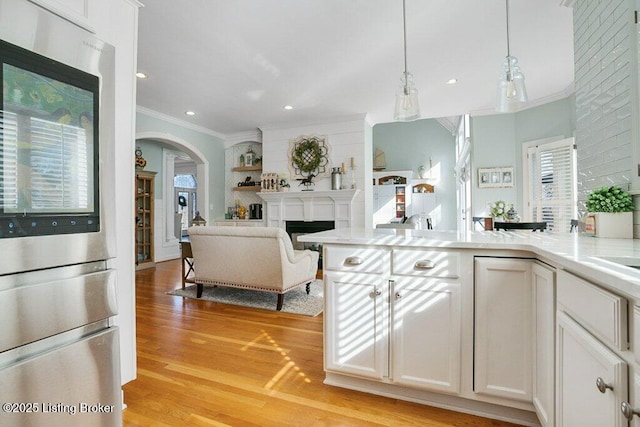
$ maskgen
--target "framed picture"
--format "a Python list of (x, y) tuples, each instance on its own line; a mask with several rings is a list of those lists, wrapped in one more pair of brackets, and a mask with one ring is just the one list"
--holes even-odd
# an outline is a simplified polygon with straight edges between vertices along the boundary
[(493, 167), (489, 168), (478, 168), (478, 188), (509, 188), (514, 186), (514, 174), (513, 167)]

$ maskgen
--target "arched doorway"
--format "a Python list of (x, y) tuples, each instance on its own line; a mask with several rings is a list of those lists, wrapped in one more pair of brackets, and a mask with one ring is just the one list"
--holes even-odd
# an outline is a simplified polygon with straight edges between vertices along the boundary
[[(175, 162), (178, 155), (170, 150), (163, 150), (163, 157), (162, 162), (163, 174), (162, 191), (163, 197), (161, 206), (156, 206), (158, 220), (155, 227), (155, 240), (154, 249), (156, 262), (180, 257), (180, 250), (178, 240), (175, 233), (175, 217), (174, 188)], [(169, 146), (189, 156), (196, 166), (196, 178), (198, 185), (196, 190), (197, 200), (197, 209), (205, 220), (209, 221), (209, 162), (200, 150), (184, 139), (160, 132), (141, 132), (136, 134), (136, 140), (156, 141)]]

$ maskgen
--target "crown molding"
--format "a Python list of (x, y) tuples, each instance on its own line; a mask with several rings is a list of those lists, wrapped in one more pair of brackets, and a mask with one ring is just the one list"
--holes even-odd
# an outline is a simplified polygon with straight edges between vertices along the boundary
[(267, 125), (259, 126), (259, 128), (262, 132), (267, 131), (286, 129), (325, 124), (329, 124), (346, 122), (357, 121), (367, 121), (368, 116), (365, 112), (361, 114), (357, 114), (333, 117), (329, 117), (321, 119), (308, 121), (292, 122), (274, 125)]
[(510, 113), (498, 113), (494, 107), (476, 110), (469, 112), (470, 116), (483, 116), (501, 114), (510, 114), (522, 111), (564, 99), (575, 93), (575, 83), (572, 83), (563, 90), (554, 94), (528, 102), (525, 106), (518, 109)]
[(259, 128), (254, 131), (250, 131), (240, 132), (232, 134), (227, 134), (225, 141), (225, 148), (228, 148), (232, 146), (240, 143), (249, 142), (262, 143), (262, 133)]
[(208, 128), (202, 126), (196, 125), (186, 121), (141, 106), (136, 106), (136, 112), (160, 120), (198, 132), (219, 138), (226, 141), (226, 135)]

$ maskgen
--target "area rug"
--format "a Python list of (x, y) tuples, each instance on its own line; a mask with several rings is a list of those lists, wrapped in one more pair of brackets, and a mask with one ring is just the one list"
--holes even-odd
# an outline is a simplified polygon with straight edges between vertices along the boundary
[[(277, 294), (229, 287), (222, 287), (204, 286), (202, 297), (199, 299), (228, 304), (263, 309), (272, 311), (276, 311)], [(297, 314), (315, 317), (323, 312), (323, 284), (322, 280), (316, 280), (310, 286), (311, 292), (307, 295), (306, 290), (304, 285), (290, 291), (285, 294), (282, 312)], [(191, 285), (184, 289), (180, 288), (166, 293), (166, 294), (196, 299), (196, 285)]]

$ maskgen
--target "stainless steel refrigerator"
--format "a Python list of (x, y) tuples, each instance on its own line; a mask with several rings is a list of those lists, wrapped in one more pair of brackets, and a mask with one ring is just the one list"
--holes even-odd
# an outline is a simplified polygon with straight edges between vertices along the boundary
[(122, 403), (118, 328), (113, 326), (113, 317), (117, 314), (116, 275), (108, 261), (115, 256), (114, 211), (115, 190), (114, 133), (115, 98), (114, 85), (114, 48), (76, 25), (27, 0), (0, 0), (0, 71), (3, 87), (0, 109), (0, 328), (0, 426), (121, 426)]

